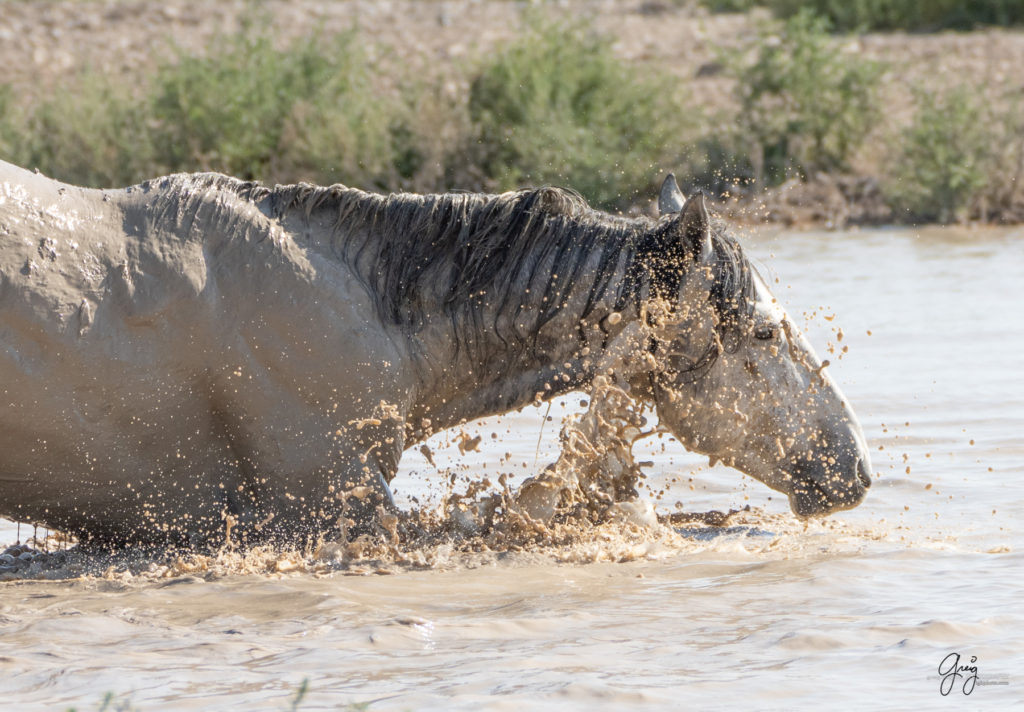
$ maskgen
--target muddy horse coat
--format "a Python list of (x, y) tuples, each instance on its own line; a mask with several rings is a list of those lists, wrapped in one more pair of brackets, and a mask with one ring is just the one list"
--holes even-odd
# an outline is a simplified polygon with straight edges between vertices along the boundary
[[(98, 540), (197, 542), (221, 537), (228, 521), (247, 536), (317, 534), (391, 506), (388, 487), (403, 451), (436, 431), (488, 414), (504, 412), (587, 385), (596, 373), (608, 373), (656, 406), (661, 421), (689, 448), (722, 460), (788, 494), (794, 512), (810, 515), (856, 506), (870, 483), (868, 454), (853, 412), (734, 241), (709, 215), (702, 196), (683, 198), (671, 178), (662, 190), (660, 219), (626, 219), (595, 211), (573, 192), (549, 187), (504, 194), (378, 195), (337, 186), (264, 186), (214, 174), (176, 175), (120, 190), (82, 190), (0, 162), (0, 515), (59, 528)], [(652, 332), (649, 305), (656, 299), (670, 304), (673, 318)]]

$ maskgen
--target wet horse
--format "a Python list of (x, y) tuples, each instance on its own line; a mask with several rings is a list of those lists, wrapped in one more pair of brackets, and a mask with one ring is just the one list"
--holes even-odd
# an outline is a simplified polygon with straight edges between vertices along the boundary
[[(609, 374), (655, 407), (660, 419), (687, 448), (717, 458), (787, 494), (793, 510), (803, 517), (857, 506), (870, 483), (868, 452), (854, 414), (808, 345), (751, 267), (737, 242), (710, 216), (702, 196), (685, 199), (671, 178), (662, 189), (660, 219), (615, 217), (592, 209), (572, 191), (548, 187), (502, 194), (379, 195), (339, 186), (265, 186), (214, 174), (174, 175), (121, 190), (82, 190), (0, 162), (0, 515), (62, 529), (92, 540), (204, 542), (222, 538), (228, 523), (251, 537), (322, 533), (391, 505), (388, 487), (404, 450), (442, 429), (586, 387), (597, 374)], [(668, 303), (671, 317), (653, 324), (651, 304)]]

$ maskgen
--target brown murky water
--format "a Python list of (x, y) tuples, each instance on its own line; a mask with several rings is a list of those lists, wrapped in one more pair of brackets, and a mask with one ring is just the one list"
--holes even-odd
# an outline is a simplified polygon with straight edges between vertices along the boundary
[[(98, 709), (107, 691), (138, 709), (283, 709), (308, 679), (300, 709), (332, 709), (367, 702), (370, 709), (677, 709), (685, 706), (772, 709), (847, 706), (918, 709), (946, 704), (1000, 710), (1024, 701), (1024, 381), (1022, 377), (1024, 229), (946, 230), (763, 235), (746, 241), (767, 275), (779, 274), (776, 293), (803, 325), (862, 419), (879, 477), (862, 507), (806, 526), (789, 516), (785, 498), (728, 469), (708, 466), (668, 440), (648, 439), (635, 452), (648, 475), (643, 493), (661, 513), (751, 507), (721, 529), (648, 527), (643, 509), (558, 546), (470, 553), (441, 543), (423, 551), (418, 564), (338, 564), (327, 551), (319, 559), (266, 552), (179, 562), (118, 562), (71, 580), (0, 581), (0, 708), (23, 710)], [(408, 452), (396, 484), (401, 503), (437, 506), (454, 474), (458, 492), (471, 481), (508, 472), (514, 485), (557, 458), (559, 422), (580, 408), (575, 395), (544, 409), (491, 420), (432, 441), (434, 465), (418, 452)], [(965, 696), (966, 673), (943, 699), (938, 667), (951, 652), (977, 668), (977, 685)], [(14, 542), (15, 525), (0, 522), (0, 542)], [(478, 449), (461, 450), (479, 434)]]

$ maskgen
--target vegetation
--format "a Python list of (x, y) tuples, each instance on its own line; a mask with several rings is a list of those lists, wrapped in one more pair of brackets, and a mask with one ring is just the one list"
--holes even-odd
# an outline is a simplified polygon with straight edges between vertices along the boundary
[(217, 170), (241, 177), (272, 180), (304, 178), (328, 183), (344, 178), (359, 185), (385, 187), (394, 181), (392, 156), (398, 124), (404, 119), (397, 103), (375, 95), (354, 34), (341, 35), (328, 42), (308, 38), (283, 50), (275, 49), (267, 33), (250, 27), (215, 44), (210, 54), (200, 57), (183, 54), (160, 65), (138, 95), (101, 73), (85, 70), (73, 90), (56, 92), (23, 117), (14, 117), (9, 109), (0, 116), (0, 142), (5, 140), (11, 159), (72, 183), (97, 186), (125, 185), (159, 173), (187, 170)]
[(136, 181), (138, 176), (161, 166), (154, 161), (152, 144), (147, 135), (145, 110), (133, 101), (125, 88), (92, 71), (85, 71), (73, 91), (59, 91), (35, 107), (5, 124), (12, 162), (37, 168), (43, 172), (69, 182), (93, 186), (122, 185)]
[(711, 11), (717, 13), (727, 13), (746, 12), (759, 5), (763, 4), (764, 0), (700, 0), (700, 3)]
[(915, 220), (949, 222), (984, 216), (990, 209), (999, 209), (1008, 196), (999, 191), (1002, 186), (1015, 187), (1020, 179), (1021, 155), (1024, 148), (1019, 115), (1015, 111), (996, 113), (968, 87), (960, 86), (944, 94), (920, 91), (916, 98), (918, 107), (912, 123), (901, 131), (895, 144), (888, 172), (887, 191), (893, 203)]
[[(0, 149), (8, 159), (72, 183), (96, 186), (125, 185), (163, 172), (216, 170), (243, 178), (282, 182), (348, 183), (365, 187), (445, 190), (449, 185), (504, 190), (527, 184), (555, 183), (572, 185), (600, 208), (624, 208), (649, 187), (667, 147), (676, 144), (679, 115), (669, 97), (635, 68), (617, 61), (608, 41), (580, 28), (542, 26), (538, 21), (494, 58), (470, 70), (470, 91), (461, 102), (445, 102), (430, 87), (406, 86), (398, 98), (375, 89), (357, 36), (351, 32), (327, 42), (307, 39), (282, 50), (274, 47), (268, 34), (251, 26), (215, 44), (210, 54), (201, 57), (183, 54), (161, 65), (138, 96), (97, 72), (86, 71), (73, 91), (58, 92), (23, 116), (14, 116), (4, 92), (0, 92)], [(461, 127), (461, 135), (445, 136), (444, 127)]]
[(804, 11), (810, 11), (827, 19), (837, 31), (879, 30), (934, 31), (945, 29), (968, 30), (980, 25), (1006, 26), (1024, 24), (1024, 0), (701, 0), (702, 4), (716, 12), (745, 11), (756, 5), (767, 7), (778, 17), (787, 18)]
[(161, 67), (148, 99), (153, 150), (162, 167), (198, 166), (252, 179), (280, 172), (293, 175), (313, 175), (326, 182), (342, 175), (363, 185), (384, 185), (390, 182), (391, 123), (395, 118), (395, 108), (373, 95), (365, 63), (353, 34), (340, 35), (329, 42), (303, 40), (284, 50), (275, 50), (266, 32), (247, 29), (227, 40), (206, 57), (182, 56), (177, 63)]
[(650, 80), (648, 71), (617, 59), (608, 40), (588, 28), (532, 20), (517, 38), (480, 59), (455, 66), (461, 76), (424, 77), (381, 89), (358, 33), (304, 39), (280, 48), (255, 23), (212, 44), (208, 55), (177, 53), (139, 82), (120, 82), (85, 68), (62, 88), (33, 103), (0, 84), (0, 157), (82, 186), (117, 186), (176, 171), (214, 170), (269, 182), (340, 182), (367, 188), (436, 191), (452, 189), (497, 190), (548, 183), (572, 186), (598, 207), (621, 210), (645, 203), (666, 168), (681, 169), (682, 183), (724, 193), (851, 172), (868, 136), (888, 147), (891, 158), (871, 167), (896, 218), (946, 221), (1023, 214), (1024, 113), (996, 109), (974, 89), (916, 95), (917, 113), (903, 126), (880, 125), (880, 65), (843, 48), (822, 17), (803, 10), (784, 22), (772, 21), (747, 45), (724, 56), (722, 63), (735, 82), (735, 107), (707, 117), (689, 96), (687, 80)]
[(500, 189), (511, 189), (527, 183), (571, 185), (600, 207), (625, 208), (650, 187), (659, 165), (679, 141), (681, 113), (673, 103), (672, 95), (640, 72), (616, 59), (608, 40), (594, 35), (583, 28), (547, 26), (535, 21), (528, 26), (524, 36), (481, 67), (470, 85), (469, 109), (478, 149), (478, 165), (487, 179)]
[(931, 31), (946, 29), (968, 30), (980, 25), (1011, 25), (1024, 23), (1024, 0), (883, 0), (768, 0), (774, 12), (780, 16), (787, 17), (808, 9), (830, 20), (838, 31), (854, 31), (859, 29), (886, 30)]
[[(778, 184), (793, 175), (805, 177), (819, 171), (831, 172), (847, 170), (849, 158), (873, 126), (880, 112), (876, 87), (881, 68), (878, 63), (842, 53), (829, 36), (827, 20), (808, 12), (800, 12), (788, 20), (777, 34), (774, 25), (764, 29), (754, 46), (731, 58), (741, 110), (735, 121), (742, 141), (747, 143), (756, 183)], [(755, 54), (752, 63), (744, 57), (751, 51)]]

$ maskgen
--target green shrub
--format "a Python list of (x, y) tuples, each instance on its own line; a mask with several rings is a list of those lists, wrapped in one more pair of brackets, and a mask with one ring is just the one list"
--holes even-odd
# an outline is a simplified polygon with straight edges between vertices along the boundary
[(806, 10), (828, 19), (835, 30), (841, 32), (872, 30), (936, 31), (946, 29), (968, 30), (980, 25), (1010, 26), (1024, 24), (1024, 0), (700, 0), (701, 4), (713, 12), (745, 12), (756, 6), (768, 7), (777, 17), (788, 18)]
[(977, 25), (1011, 25), (1024, 23), (1024, 0), (766, 0), (768, 4), (779, 17), (789, 17), (807, 9), (829, 19), (837, 31), (852, 31), (860, 29), (888, 30), (931, 31), (943, 29), (970, 29)]
[(977, 213), (981, 202), (999, 171), (1001, 154), (996, 150), (1001, 132), (1000, 118), (992, 114), (975, 90), (962, 86), (943, 94), (922, 91), (917, 94), (917, 108), (912, 123), (901, 132), (887, 173), (886, 192), (890, 203), (897, 212), (922, 221), (962, 221)]
[(709, 133), (696, 139), (685, 153), (680, 164), (680, 184), (687, 195), (697, 188), (719, 197), (748, 193), (755, 184), (755, 171), (744, 141), (734, 125), (735, 115), (723, 111), (719, 116), (710, 116), (705, 124), (712, 128)]
[[(282, 50), (274, 47), (267, 32), (249, 26), (236, 34), (217, 39), (206, 56), (181, 55), (164, 63), (132, 93), (120, 82), (88, 69), (16, 120), (0, 121), (0, 149), (8, 142), (10, 159), (68, 182), (94, 186), (126, 185), (157, 174), (181, 171), (216, 170), (240, 177), (276, 181), (346, 182), (367, 187), (392, 185), (396, 179), (395, 144), (402, 125), (410, 120), (398, 100), (376, 95), (354, 34), (342, 34), (329, 42), (307, 37)], [(5, 138), (4, 126), (18, 139)]]
[(18, 141), (18, 121), (14, 112), (15, 101), (13, 91), (9, 85), (0, 84), (0, 159), (11, 160), (16, 160), (14, 153), (14, 148)]
[(72, 86), (62, 87), (40, 104), (25, 111), (13, 130), (19, 136), (11, 151), (13, 162), (36, 169), (65, 182), (96, 187), (110, 187), (132, 183), (152, 172), (153, 156), (144, 109), (123, 84), (114, 81), (96, 71), (86, 70), (79, 74)]
[(808, 12), (801, 12), (787, 21), (777, 34), (773, 34), (774, 25), (763, 29), (753, 48), (754, 60), (747, 60), (750, 48), (734, 56), (728, 61), (737, 80), (737, 93), (741, 108), (735, 123), (740, 132), (739, 143), (745, 144), (754, 175), (759, 183), (778, 184), (793, 174), (805, 177), (819, 171), (840, 171), (848, 169), (848, 160), (873, 126), (879, 114), (879, 101), (876, 84), (881, 72), (881, 64), (842, 52), (829, 35), (827, 21)]
[(712, 12), (717, 13), (727, 13), (746, 12), (758, 5), (764, 3), (757, 0), (700, 0), (700, 4)]
[(1008, 102), (1007, 107), (998, 118), (997, 127), (1001, 129), (1001, 136), (998, 132), (993, 137), (996, 157), (994, 178), (990, 183), (993, 187), (991, 191), (992, 202), (990, 207), (1000, 213), (1000, 220), (1020, 223), (1024, 221), (1024, 102), (1024, 97), (1018, 94)]
[(479, 169), (471, 158), (475, 155), (475, 146), (471, 145), (475, 132), (469, 117), (468, 100), (465, 92), (454, 91), (449, 79), (425, 79), (416, 80), (402, 86), (401, 93), (404, 115), (416, 118), (395, 123), (392, 132), (395, 171), (401, 188), (418, 192), (441, 192), (452, 189), (483, 189), (487, 187)]
[(211, 54), (202, 57), (182, 56), (178, 62), (162, 67), (154, 82), (151, 108), (154, 124), (152, 137), (158, 161), (168, 169), (214, 169), (245, 178), (292, 180), (346, 181), (367, 186), (387, 183), (390, 177), (390, 131), (396, 104), (373, 93), (365, 62), (352, 33), (340, 35), (329, 43), (307, 38), (283, 50), (275, 49), (267, 32), (248, 29), (217, 44)]
[(481, 67), (470, 84), (469, 109), (478, 141), (472, 156), (492, 188), (509, 189), (528, 184), (553, 183), (572, 186), (597, 206), (611, 209), (628, 207), (640, 192), (648, 191), (657, 179), (658, 168), (680, 141), (684, 113), (677, 108), (671, 90), (615, 57), (609, 41), (579, 28), (528, 23), (522, 38), (511, 43)]

